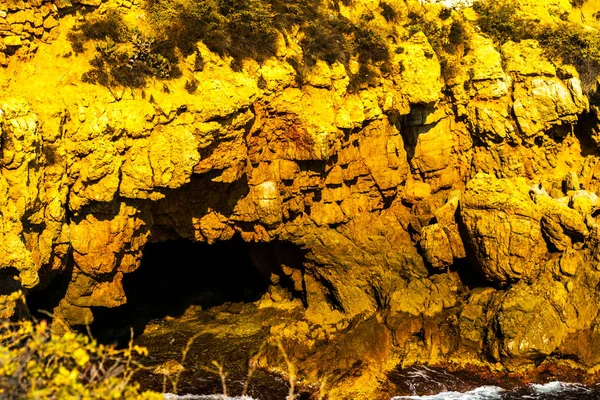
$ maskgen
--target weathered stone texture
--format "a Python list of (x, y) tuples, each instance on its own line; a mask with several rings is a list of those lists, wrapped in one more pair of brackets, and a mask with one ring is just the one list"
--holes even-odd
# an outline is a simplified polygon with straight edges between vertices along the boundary
[[(535, 41), (509, 42), (500, 47), (475, 32), (457, 75), (445, 83), (439, 60), (422, 32), (398, 39), (405, 51), (394, 53), (392, 71), (368, 86), (348, 91), (350, 76), (343, 64), (319, 62), (307, 70), (304, 85), (297, 84), (285, 52), (261, 64), (245, 59), (241, 73), (199, 44), (206, 67), (196, 72), (182, 64), (184, 77), (167, 82), (150, 80), (144, 91), (91, 85), (81, 82), (79, 69), (89, 66), (83, 55), (66, 59), (64, 38), (41, 46), (30, 62), (10, 64), (0, 78), (0, 280), (0, 317), (9, 317), (17, 310), (21, 295), (43, 287), (59, 274), (68, 274), (66, 293), (54, 313), (73, 325), (92, 322), (95, 307), (117, 307), (127, 301), (122, 278), (137, 268), (147, 242), (182, 239), (213, 243), (238, 237), (253, 243), (284, 243), (298, 250), (298, 264), (260, 267), (287, 277), (304, 302), (303, 320), (289, 330), (289, 337), (310, 348), (309, 325), (317, 332), (341, 332), (352, 323), (383, 341), (364, 346), (371, 364), (387, 359), (403, 364), (445, 361), (485, 365), (491, 359), (512, 370), (528, 367), (557, 352), (574, 357), (586, 368), (597, 368), (599, 267), (597, 210), (600, 170), (598, 107), (584, 96), (576, 71), (549, 61)], [(44, 29), (60, 30), (63, 23), (52, 10), (16, 9), (0, 6), (8, 23), (0, 23), (1, 45), (12, 46), (29, 39), (12, 31), (24, 21)], [(260, 302), (264, 308), (287, 300), (283, 288), (271, 288)], [(184, 90), (185, 79), (192, 77), (200, 83), (194, 95)], [(592, 350), (577, 349), (576, 341), (584, 339)], [(57, 8), (70, 7), (69, 1), (54, 1)]]
[(540, 225), (542, 217), (540, 210), (528, 195), (529, 188), (524, 181), (499, 180), (489, 175), (479, 174), (469, 182), (461, 203), (461, 222), (467, 234), (467, 240), (478, 266), (485, 277), (493, 282), (505, 282), (525, 278), (532, 278), (540, 267), (547, 252)]

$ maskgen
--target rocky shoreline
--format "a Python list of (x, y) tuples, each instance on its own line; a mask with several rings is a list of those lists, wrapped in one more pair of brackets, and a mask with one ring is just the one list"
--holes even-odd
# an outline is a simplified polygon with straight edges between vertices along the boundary
[[(246, 267), (258, 277), (238, 287), (258, 296), (251, 307), (294, 315), (296, 319), (264, 326), (271, 338), (285, 343), (306, 384), (315, 385), (327, 378), (330, 398), (366, 398), (382, 391), (388, 372), (399, 366), (436, 365), (474, 366), (526, 378), (539, 365), (566, 365), (595, 375), (600, 364), (600, 273), (598, 193), (600, 189), (599, 106), (597, 88), (574, 67), (545, 49), (543, 37), (500, 41), (484, 30), (484, 8), (452, 8), (415, 1), (356, 1), (330, 8), (324, 3), (315, 15), (348, 27), (341, 37), (358, 51), (340, 59), (314, 57), (300, 66), (296, 61), (315, 49), (310, 23), (270, 34), (278, 44), (271, 56), (259, 59), (216, 53), (199, 40), (191, 52), (175, 48), (179, 75), (160, 76), (174, 66), (161, 55), (142, 53), (152, 42), (151, 10), (141, 4), (108, 1), (62, 9), (54, 27), (25, 50), (11, 52), (0, 72), (0, 317), (22, 318), (42, 307), (72, 327), (83, 329), (101, 316), (126, 305), (133, 292), (123, 283), (139, 269), (150, 246), (164, 244), (164, 271), (153, 278), (155, 282), (194, 283), (194, 270), (215, 270), (233, 278), (240, 271), (221, 262), (229, 253), (244, 254)], [(542, 6), (515, 1), (515, 18), (556, 29), (567, 25), (595, 38), (599, 28), (595, 20), (576, 17), (594, 12), (589, 4), (577, 8), (564, 0), (547, 0)], [(156, 73), (129, 87), (90, 73), (102, 63), (112, 74), (152, 64)], [(167, 247), (171, 242), (224, 246), (207, 260), (207, 246), (174, 275), (177, 247)], [(76, 41), (72, 33), (115, 23), (129, 35), (127, 42), (89, 35)], [(218, 307), (221, 287), (208, 273), (183, 309), (208, 295)], [(256, 364), (267, 371), (282, 373), (276, 346)], [(0, 19), (20, 15), (18, 2), (9, 9), (0, 5)], [(365, 48), (377, 48), (388, 57), (365, 56)], [(157, 288), (156, 298), (178, 297), (177, 289), (162, 295)]]

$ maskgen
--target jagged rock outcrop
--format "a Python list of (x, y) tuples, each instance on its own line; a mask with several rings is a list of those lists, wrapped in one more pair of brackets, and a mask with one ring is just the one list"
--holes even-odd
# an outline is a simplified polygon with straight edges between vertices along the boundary
[(500, 180), (488, 175), (477, 175), (468, 184), (461, 202), (461, 223), (466, 231), (467, 243), (471, 247), (476, 262), (484, 276), (490, 281), (499, 283), (533, 277), (543, 263), (543, 259), (548, 252), (542, 235), (541, 226), (542, 213), (529, 196), (529, 188), (524, 181)]
[[(274, 259), (253, 255), (258, 269), (273, 282), (284, 276), (306, 305), (301, 323), (275, 332), (297, 342), (307, 366), (318, 366), (338, 354), (309, 357), (315, 346), (346, 334), (356, 342), (371, 334), (383, 341), (379, 347), (364, 346), (365, 374), (378, 374), (372, 363), (442, 362), (485, 365), (492, 359), (511, 371), (529, 367), (547, 358), (564, 355), (585, 368), (597, 368), (599, 260), (597, 211), (600, 169), (598, 106), (584, 96), (576, 69), (549, 59), (535, 39), (500, 45), (471, 28), (468, 51), (460, 61), (452, 78), (442, 74), (442, 63), (426, 35), (385, 20), (379, 2), (368, 2), (373, 20), (396, 33), (388, 38), (393, 51), (390, 70), (357, 90), (349, 86), (357, 66), (319, 60), (307, 70), (301, 85), (286, 55), (296, 53), (293, 36), (281, 45), (280, 54), (261, 63), (246, 58), (239, 70), (200, 43), (197, 54), (181, 61), (183, 77), (167, 81), (151, 79), (143, 89), (100, 86), (80, 81), (92, 53), (72, 54), (66, 36), (76, 17), (65, 12), (47, 44), (41, 43), (29, 62), (13, 56), (0, 76), (0, 316), (7, 317), (23, 312), (20, 297), (44, 288), (59, 275), (69, 284), (54, 313), (72, 325), (91, 323), (96, 307), (116, 307), (128, 301), (122, 278), (139, 267), (145, 244), (177, 238), (212, 244), (239, 236), (247, 242), (284, 244), (297, 250), (292, 260), (273, 249)], [(368, 378), (352, 373), (341, 384), (350, 393)], [(279, 288), (266, 293), (262, 306), (272, 306), (286, 297)], [(143, 14), (135, 4), (126, 4), (131, 21)], [(339, 6), (348, 18), (357, 18), (358, 8)], [(199, 54), (205, 63), (202, 71), (191, 68)], [(418, 3), (398, 1), (398, 9), (406, 11)], [(186, 80), (197, 81), (195, 93), (185, 89)], [(305, 373), (314, 381), (327, 371)], [(345, 353), (342, 370), (353, 365)], [(0, 18), (8, 18), (6, 8), (0, 5)], [(571, 10), (561, 0), (553, 5)], [(577, 346), (578, 341), (591, 344), (584, 349)], [(542, 12), (530, 4), (529, 12)], [(10, 7), (11, 19), (19, 12)]]

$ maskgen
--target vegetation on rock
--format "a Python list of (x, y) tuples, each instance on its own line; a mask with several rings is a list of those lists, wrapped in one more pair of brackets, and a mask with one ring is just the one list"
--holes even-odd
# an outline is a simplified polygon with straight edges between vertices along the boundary
[(455, 10), (444, 8), (438, 13), (427, 12), (426, 8), (416, 8), (408, 12), (408, 31), (413, 34), (419, 32), (423, 32), (427, 38), (440, 62), (442, 74), (446, 81), (453, 79), (458, 73), (463, 56), (468, 52), (469, 48), (470, 34), (467, 29), (463, 14), (459, 10)]
[[(480, 0), (472, 6), (479, 16), (477, 23), (482, 32), (487, 34), (500, 44), (510, 41), (517, 42), (528, 39), (535, 39), (542, 45), (550, 59), (557, 59), (567, 64), (571, 64), (578, 70), (584, 92), (589, 95), (597, 90), (597, 80), (600, 75), (600, 34), (597, 30), (587, 29), (579, 25), (566, 21), (567, 16), (561, 16), (560, 21), (555, 23), (544, 23), (537, 20), (533, 20), (520, 15), (517, 5), (513, 2), (504, 0), (497, 2)], [(576, 1), (574, 5), (581, 6), (585, 1)]]
[(571, 2), (574, 6), (579, 7), (580, 7), (585, 4), (588, 0), (571, 0)]
[(147, 355), (147, 349), (132, 345), (123, 350), (118, 350), (111, 346), (104, 346), (80, 333), (69, 332), (62, 334), (53, 333), (51, 328), (44, 321), (37, 323), (26, 321), (12, 323), (5, 321), (0, 326), (0, 397), (8, 399), (69, 399), (73, 398), (84, 399), (162, 399), (162, 395), (154, 392), (142, 392), (138, 384), (131, 381), (132, 376), (138, 367), (132, 359), (135, 355)]
[(473, 9), (477, 12), (479, 17), (477, 23), (482, 32), (487, 34), (501, 45), (510, 40), (517, 41), (534, 38), (535, 23), (524, 18), (519, 15), (517, 6), (514, 2), (504, 1), (495, 2), (489, 1), (479, 1), (474, 4)]
[[(170, 78), (180, 76), (176, 66), (177, 50), (184, 56), (198, 53), (197, 44), (200, 40), (213, 52), (221, 56), (231, 57), (231, 67), (235, 70), (241, 70), (242, 60), (247, 58), (261, 62), (276, 55), (280, 38), (289, 43), (293, 30), (303, 52), (301, 57), (291, 57), (288, 61), (296, 68), (300, 81), (306, 69), (321, 59), (329, 64), (339, 62), (343, 64), (351, 77), (355, 88), (368, 83), (377, 75), (373, 66), (386, 70), (390, 57), (386, 41), (366, 24), (373, 16), (366, 15), (363, 22), (356, 25), (339, 13), (340, 1), (326, 6), (321, 0), (304, 0), (292, 3), (281, 0), (250, 0), (236, 1), (226, 0), (192, 1), (183, 4), (169, 0), (152, 0), (146, 3), (152, 27), (157, 39), (142, 35), (137, 28), (129, 29), (116, 12), (85, 21), (69, 34), (73, 49), (77, 53), (84, 52), (84, 42), (92, 41), (96, 42), (96, 55), (91, 64), (93, 68), (82, 76), (84, 81), (108, 86), (119, 85), (134, 87), (144, 87), (147, 77)], [(385, 19), (394, 19), (396, 14), (391, 6), (384, 4)], [(360, 65), (359, 72), (350, 73), (349, 62), (356, 58)], [(340, 4), (350, 5), (346, 0)]]
[(564, 22), (554, 27), (544, 27), (537, 34), (537, 39), (546, 49), (550, 57), (561, 59), (564, 63), (573, 65), (578, 70), (584, 93), (589, 94), (596, 92), (598, 83), (597, 81), (600, 76), (600, 33), (596, 31), (589, 31), (570, 23)]
[(279, 37), (288, 42), (292, 40), (290, 35), (292, 31), (298, 30), (300, 39), (299, 43), (302, 49), (302, 58), (290, 60), (301, 76), (303, 67), (312, 65), (320, 59), (330, 64), (340, 62), (347, 67), (352, 57), (357, 57), (362, 67), (360, 71), (354, 75), (356, 85), (369, 80), (373, 74), (365, 74), (367, 63), (381, 64), (389, 59), (389, 53), (385, 40), (364, 24), (353, 24), (339, 13), (339, 1), (327, 6), (320, 0), (304, 0), (296, 2), (290, 2), (279, 0), (251, 0), (235, 1), (227, 0), (193, 1), (188, 3), (182, 8), (171, 0), (151, 0), (148, 5), (152, 21), (156, 30), (165, 32), (165, 41), (178, 49), (186, 56), (195, 52), (197, 42), (201, 41), (212, 51), (222, 56), (229, 56), (233, 59), (231, 65), (234, 70), (240, 70), (243, 58), (249, 58), (261, 62), (268, 58), (276, 55)]
[(91, 62), (92, 69), (84, 73), (82, 77), (83, 82), (98, 83), (105, 86), (119, 85), (133, 87), (144, 87), (148, 77), (169, 78), (179, 76), (180, 72), (176, 66), (176, 57), (171, 48), (163, 43), (141, 33), (137, 28), (129, 29), (117, 12), (113, 11), (103, 16), (85, 21), (78, 28), (78, 32), (72, 32), (68, 35), (74, 51), (80, 53), (84, 51), (84, 43), (88, 41), (95, 41), (96, 55)]

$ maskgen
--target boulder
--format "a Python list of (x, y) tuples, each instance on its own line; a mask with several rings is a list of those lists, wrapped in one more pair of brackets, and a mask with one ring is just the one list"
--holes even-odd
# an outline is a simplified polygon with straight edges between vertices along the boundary
[(573, 242), (581, 242), (590, 235), (583, 216), (575, 210), (560, 202), (546, 195), (534, 195), (535, 202), (541, 211), (542, 216), (541, 221), (542, 230), (545, 236), (558, 250), (562, 251), (572, 246)]
[(532, 278), (538, 270), (547, 251), (547, 247), (543, 238), (540, 225), (542, 215), (538, 207), (529, 197), (529, 188), (523, 180), (499, 179), (487, 174), (478, 174), (468, 183), (462, 199), (460, 212), (461, 224), (465, 231), (467, 243), (476, 268), (489, 281), (499, 283)]
[(3, 41), (4, 41), (4, 44), (9, 47), (17, 47), (22, 45), (22, 41), (20, 37), (18, 36), (6, 36)]
[(570, 205), (573, 209), (577, 211), (585, 218), (594, 213), (598, 209), (599, 201), (598, 197), (596, 193), (584, 190), (577, 190), (571, 197), (570, 201)]
[(550, 78), (544, 77), (531, 77), (520, 83), (516, 84), (513, 93), (514, 100), (513, 111), (522, 134), (527, 137), (535, 136), (556, 126), (577, 121), (577, 115), (586, 109), (574, 97), (568, 85), (557, 77)]
[(500, 308), (495, 318), (498, 328), (496, 345), (499, 346), (499, 354), (509, 368), (515, 369), (523, 365), (541, 361), (557, 349), (568, 334), (568, 329), (551, 298), (555, 296), (566, 296), (566, 289), (559, 283), (555, 281), (552, 285), (545, 288), (548, 292), (555, 291), (550, 296), (546, 296), (534, 289), (521, 282), (510, 289), (502, 300)]
[(406, 100), (410, 103), (414, 104), (425, 103), (434, 103), (440, 98), (443, 87), (441, 77), (441, 67), (433, 49), (429, 43), (424, 33), (418, 32), (410, 38), (410, 40), (402, 45), (403, 51), (396, 54), (394, 58), (394, 63), (402, 65), (402, 72), (396, 82)]
[(171, 359), (156, 367), (152, 372), (153, 374), (160, 375), (165, 375), (167, 376), (180, 374), (182, 372), (186, 370), (180, 363), (173, 359)]
[(423, 252), (425, 260), (434, 268), (440, 270), (445, 270), (452, 264), (454, 259), (451, 245), (448, 237), (442, 226), (439, 224), (435, 224), (424, 227), (421, 232), (421, 239), (419, 244)]

